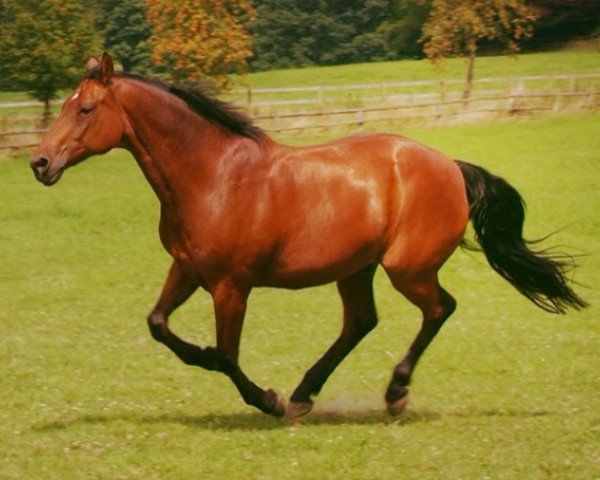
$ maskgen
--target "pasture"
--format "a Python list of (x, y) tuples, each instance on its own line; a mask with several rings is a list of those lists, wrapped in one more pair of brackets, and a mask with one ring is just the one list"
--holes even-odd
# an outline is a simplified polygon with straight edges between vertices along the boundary
[[(393, 368), (418, 330), (420, 314), (392, 289), (384, 275), (378, 271), (375, 287), (380, 323), (330, 378), (310, 415), (293, 424), (263, 415), (244, 405), (228, 378), (182, 365), (165, 347), (151, 340), (144, 319), (157, 298), (170, 262), (157, 236), (158, 204), (133, 159), (121, 151), (90, 160), (67, 172), (59, 184), (49, 189), (36, 183), (24, 158), (0, 160), (0, 321), (3, 331), (0, 340), (0, 479), (46, 478), (149, 479), (216, 478), (379, 479), (388, 478), (591, 479), (600, 477), (600, 328), (598, 318), (600, 271), (600, 114), (582, 116), (398, 132), (432, 145), (454, 157), (477, 163), (508, 179), (528, 202), (527, 236), (536, 238), (558, 230), (546, 243), (582, 256), (574, 276), (578, 292), (593, 305), (588, 310), (557, 317), (535, 308), (492, 271), (481, 254), (457, 252), (441, 273), (442, 284), (459, 300), (458, 308), (424, 356), (415, 374), (408, 411), (396, 419), (386, 416), (383, 394)], [(276, 387), (288, 398), (305, 371), (338, 335), (341, 311), (334, 285), (301, 291), (257, 290), (251, 295), (241, 348), (241, 362), (249, 376), (264, 387)], [(212, 302), (200, 291), (170, 319), (174, 332), (203, 346), (214, 342)]]
[[(423, 80), (464, 79), (466, 72), (466, 60), (462, 58), (450, 58), (434, 66), (427, 59), (393, 61), (322, 67), (310, 67), (253, 73), (239, 78), (237, 83), (241, 85), (249, 85), (255, 88), (299, 86), (340, 85), (362, 83), (374, 83)], [(571, 50), (521, 54), (514, 56), (493, 56), (477, 57), (475, 64), (475, 78), (490, 77), (540, 75), (589, 73), (598, 71), (598, 64), (600, 53), (596, 48), (582, 51)]]

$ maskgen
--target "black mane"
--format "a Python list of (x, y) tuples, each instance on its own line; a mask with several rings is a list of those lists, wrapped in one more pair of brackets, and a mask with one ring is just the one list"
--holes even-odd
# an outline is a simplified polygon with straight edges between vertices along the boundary
[[(155, 87), (172, 94), (183, 100), (192, 110), (202, 117), (219, 124), (231, 132), (255, 140), (262, 140), (265, 136), (264, 131), (253, 123), (252, 119), (232, 104), (215, 98), (207, 84), (181, 85), (167, 83), (154, 78), (123, 72), (115, 72), (114, 76), (138, 81)], [(94, 77), (94, 71), (87, 75)]]

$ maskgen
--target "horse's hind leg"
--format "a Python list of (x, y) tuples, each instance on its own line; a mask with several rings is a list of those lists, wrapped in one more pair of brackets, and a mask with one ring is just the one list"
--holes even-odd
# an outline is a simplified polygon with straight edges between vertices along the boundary
[(343, 326), (341, 334), (329, 349), (307, 372), (302, 381), (292, 394), (287, 412), (288, 417), (297, 417), (307, 413), (311, 410), (313, 403), (310, 397), (318, 394), (328, 378), (339, 364), (367, 333), (377, 325), (377, 318), (373, 295), (372, 281), (376, 266), (370, 266), (337, 283), (338, 289), (343, 302), (344, 311)]
[(454, 311), (456, 307), (456, 300), (440, 286), (436, 273), (428, 274), (422, 274), (416, 277), (408, 278), (396, 278), (388, 272), (395, 288), (399, 291), (422, 311), (423, 317), (421, 329), (403, 359), (395, 368), (385, 396), (389, 412), (394, 415), (401, 413), (404, 409), (408, 400), (408, 387), (411, 377), (419, 359), (442, 326), (445, 321)]

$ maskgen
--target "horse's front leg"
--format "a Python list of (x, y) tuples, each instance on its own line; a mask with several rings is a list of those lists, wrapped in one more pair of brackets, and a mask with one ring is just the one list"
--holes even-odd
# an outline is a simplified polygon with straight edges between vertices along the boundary
[(215, 288), (211, 289), (215, 311), (217, 334), (217, 347), (215, 353), (217, 357), (218, 369), (230, 377), (246, 403), (256, 407), (266, 413), (279, 417), (285, 415), (285, 402), (282, 396), (273, 389), (263, 390), (251, 381), (244, 373), (240, 367), (238, 362), (240, 338), (245, 314), (249, 289), (245, 289), (235, 286), (233, 282), (227, 280), (219, 283)]
[(176, 260), (172, 265), (160, 296), (159, 300), (147, 319), (150, 331), (154, 339), (164, 344), (176, 354), (184, 363), (201, 367), (210, 370), (216, 370), (216, 357), (214, 348), (202, 348), (184, 341), (172, 332), (168, 326), (168, 318), (171, 313), (188, 299), (197, 289), (199, 284), (192, 274), (185, 271)]
[(176, 308), (186, 301), (199, 285), (194, 276), (186, 272), (178, 263), (174, 261), (157, 304), (148, 317), (148, 323), (153, 338), (167, 346), (186, 364), (224, 373), (230, 377), (247, 403), (276, 416), (282, 416), (285, 412), (284, 398), (273, 390), (264, 391), (249, 380), (238, 366), (239, 344), (248, 293), (233, 287), (227, 282), (222, 282), (211, 291), (214, 303), (217, 329), (217, 347), (202, 348), (181, 339), (168, 328), (168, 317)]

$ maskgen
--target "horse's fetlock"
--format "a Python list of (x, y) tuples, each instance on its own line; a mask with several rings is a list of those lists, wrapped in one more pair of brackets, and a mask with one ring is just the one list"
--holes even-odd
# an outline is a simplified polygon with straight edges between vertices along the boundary
[(392, 404), (405, 397), (408, 395), (409, 391), (408, 387), (404, 386), (400, 386), (396, 384), (391, 384), (388, 388), (385, 395), (385, 399), (388, 404)]
[(401, 386), (405, 386), (409, 385), (412, 373), (412, 371), (408, 365), (401, 363), (395, 368), (393, 376), (393, 383)]
[(167, 325), (166, 320), (164, 316), (161, 312), (157, 311), (153, 311), (147, 318), (147, 323), (151, 334), (153, 338), (157, 341), (161, 341), (165, 338), (166, 334), (165, 330)]

